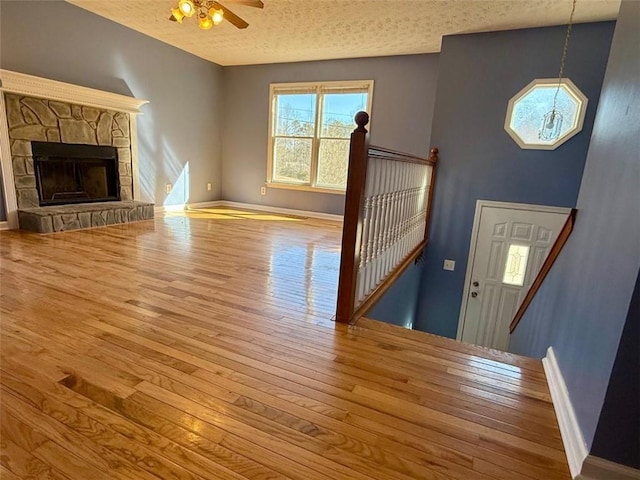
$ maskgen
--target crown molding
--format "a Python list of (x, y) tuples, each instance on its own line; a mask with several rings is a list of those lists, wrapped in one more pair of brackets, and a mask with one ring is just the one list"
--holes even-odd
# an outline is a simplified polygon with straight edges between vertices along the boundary
[(140, 114), (140, 107), (149, 101), (109, 92), (52, 80), (8, 70), (0, 69), (0, 91), (19, 94), (99, 108), (124, 112), (131, 114)]

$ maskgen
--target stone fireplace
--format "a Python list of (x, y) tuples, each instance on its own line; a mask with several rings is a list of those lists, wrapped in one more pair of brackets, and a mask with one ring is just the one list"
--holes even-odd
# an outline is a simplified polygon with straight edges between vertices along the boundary
[(38, 194), (32, 147), (32, 142), (43, 142), (80, 145), (112, 146), (117, 151), (120, 189), (119, 196), (121, 200), (133, 200), (133, 188), (131, 172), (131, 161), (129, 115), (122, 112), (115, 112), (55, 101), (11, 94), (5, 94), (9, 138), (11, 143), (11, 152), (18, 209), (42, 207)]
[[(8, 214), (12, 209), (10, 200), (14, 200), (20, 228), (42, 232), (49, 232), (105, 225), (153, 218), (153, 204), (135, 201), (139, 195), (134, 177), (137, 172), (133, 163), (135, 148), (135, 116), (126, 111), (99, 107), (95, 103), (97, 96), (103, 100), (112, 97), (116, 103), (134, 101), (141, 104), (146, 102), (130, 98), (1, 70), (6, 122), (2, 126), (3, 133), (8, 137), (10, 165), (5, 164), (6, 145), (3, 145), (3, 178), (6, 190), (16, 195), (7, 195)], [(14, 91), (6, 85), (6, 79), (15, 80), (17, 86)], [(43, 82), (41, 90), (32, 86), (39, 80)], [(22, 94), (26, 90), (34, 90), (38, 95)], [(75, 93), (80, 97), (76, 100), (71, 98)], [(91, 104), (83, 104), (88, 99)]]

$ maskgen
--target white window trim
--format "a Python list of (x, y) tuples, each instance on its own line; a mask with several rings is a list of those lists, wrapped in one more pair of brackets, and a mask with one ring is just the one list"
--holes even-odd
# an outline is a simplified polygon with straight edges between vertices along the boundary
[[(318, 132), (320, 125), (316, 122), (316, 129), (313, 144), (310, 178), (310, 183), (290, 183), (274, 181), (273, 176), (273, 148), (274, 144), (273, 137), (273, 122), (274, 118), (273, 111), (273, 103), (275, 92), (279, 89), (289, 89), (293, 90), (299, 88), (304, 90), (314, 86), (317, 94), (322, 87), (342, 87), (346, 88), (359, 87), (366, 87), (368, 90), (367, 105), (366, 109), (367, 113), (371, 114), (371, 110), (374, 80), (354, 80), (352, 81), (329, 81), (307, 82), (283, 83), (270, 83), (268, 113), (269, 117), (268, 122), (268, 137), (267, 168), (266, 185), (271, 188), (345, 195), (345, 188), (333, 188), (315, 185), (318, 166), (317, 165), (318, 159), (319, 137)], [(316, 118), (322, 114), (320, 106), (316, 106)], [(354, 120), (354, 129), (355, 131), (356, 125)]]
[(577, 134), (582, 130), (587, 109), (588, 99), (570, 79), (563, 77), (560, 83), (569, 90), (571, 96), (581, 104), (576, 115), (576, 125), (552, 143), (530, 143), (524, 142), (517, 132), (511, 128), (511, 120), (515, 103), (537, 86), (554, 85), (558, 85), (558, 78), (544, 78), (542, 79), (535, 79), (512, 97), (509, 101), (505, 119), (504, 128), (511, 138), (523, 149), (554, 150), (561, 145)]

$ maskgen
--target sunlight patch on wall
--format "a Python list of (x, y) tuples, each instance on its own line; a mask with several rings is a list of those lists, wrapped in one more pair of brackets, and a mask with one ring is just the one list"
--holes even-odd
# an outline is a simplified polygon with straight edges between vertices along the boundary
[(189, 162), (186, 162), (177, 179), (172, 185), (172, 189), (167, 195), (163, 204), (164, 206), (173, 205), (184, 205), (189, 202), (190, 192), (190, 185)]

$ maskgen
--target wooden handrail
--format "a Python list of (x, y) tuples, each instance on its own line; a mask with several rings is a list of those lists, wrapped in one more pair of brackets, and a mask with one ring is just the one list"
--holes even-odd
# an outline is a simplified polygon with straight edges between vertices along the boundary
[(523, 317), (528, 307), (542, 284), (544, 280), (567, 241), (573, 229), (577, 213), (577, 209), (572, 209), (550, 252), (549, 253), (529, 290), (515, 315), (510, 325), (509, 330), (510, 334), (513, 333), (520, 321)]
[(432, 149), (428, 158), (424, 158), (376, 146), (370, 146), (368, 152), (369, 159), (376, 158), (383, 158), (387, 160), (397, 161), (435, 166), (437, 159), (437, 149)]
[(426, 215), (425, 230), (424, 238), (425, 240), (425, 247), (429, 240), (430, 230), (430, 224), (431, 216), (434, 194), (436, 177), (437, 171), (438, 157), (439, 149), (435, 147), (430, 150), (430, 154), (428, 159), (432, 164), (432, 171), (431, 182), (429, 190), (428, 202)]
[[(379, 147), (369, 146), (366, 127), (370, 117), (364, 112), (359, 112), (355, 119), (358, 126), (351, 136), (341, 256), (336, 321), (350, 324), (370, 309), (422, 251), (426, 244), (433, 197), (433, 183), (437, 161), (438, 148), (431, 149), (429, 158), (423, 158)], [(372, 235), (367, 226), (372, 217), (365, 214), (372, 208), (378, 209), (392, 198), (397, 202), (394, 207), (396, 212), (407, 212), (406, 208), (412, 208), (410, 203), (400, 204), (405, 199), (404, 192), (398, 190), (396, 195), (395, 191), (384, 190), (378, 195), (371, 197), (369, 191), (372, 185), (367, 179), (367, 169), (372, 159), (395, 161), (422, 165), (431, 168), (429, 181), (424, 188), (428, 188), (426, 210), (422, 210), (425, 221), (424, 233), (420, 242), (403, 258), (393, 257), (393, 263), (388, 264), (380, 277), (358, 276), (365, 268), (369, 268), (369, 243), (363, 239), (363, 234)], [(406, 173), (412, 170), (406, 170), (398, 176), (385, 178), (406, 179), (414, 178)], [(363, 284), (362, 279), (377, 278), (377, 284)], [(376, 177), (371, 176), (369, 181), (374, 183)], [(391, 244), (396, 248), (401, 243)], [(395, 210), (377, 210), (391, 212)], [(361, 253), (364, 247), (367, 253)], [(414, 235), (412, 243), (417, 240)], [(365, 195), (368, 201), (365, 206)], [(371, 162), (371, 168), (376, 168)]]

